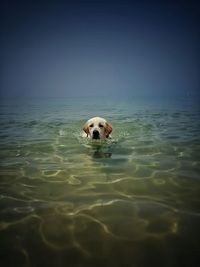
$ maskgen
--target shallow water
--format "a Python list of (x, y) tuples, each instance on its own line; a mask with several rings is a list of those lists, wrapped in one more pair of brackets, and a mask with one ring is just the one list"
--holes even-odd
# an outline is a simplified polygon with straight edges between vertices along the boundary
[[(198, 266), (200, 207), (200, 159), (200, 130), (199, 109), (197, 103), (190, 99), (162, 100), (145, 99), (139, 100), (129, 99), (83, 98), (61, 99), (10, 99), (1, 101), (0, 118), (1, 125), (0, 134), (0, 167), (0, 186), (1, 190), (0, 201), (1, 210), (0, 225), (0, 254), (1, 266), (72, 266), (76, 267), (95, 266), (115, 267), (122, 266), (132, 267), (155, 266)], [(79, 134), (84, 121), (93, 116), (103, 116), (113, 124), (112, 139), (102, 142), (84, 140)]]

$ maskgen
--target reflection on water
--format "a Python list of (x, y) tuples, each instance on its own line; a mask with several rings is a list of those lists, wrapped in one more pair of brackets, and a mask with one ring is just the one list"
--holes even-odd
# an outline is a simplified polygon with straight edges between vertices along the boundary
[[(200, 167), (199, 163), (200, 131), (198, 108), (186, 101), (173, 103), (153, 102), (145, 103), (128, 101), (106, 100), (103, 107), (101, 100), (76, 99), (32, 100), (28, 99), (17, 103), (11, 100), (1, 103), (0, 119), (1, 123), (0, 138), (1, 147), (0, 154), (1, 159), (0, 180), (1, 193), (0, 198), (1, 211), (0, 224), (0, 254), (1, 266), (88, 266), (111, 267), (126, 266), (130, 267), (147, 266), (197, 266), (199, 242), (200, 205), (199, 198), (200, 190), (199, 175)], [(112, 138), (105, 141), (93, 141), (81, 138), (80, 130), (84, 121), (99, 114), (112, 122), (113, 128)], [(91, 112), (94, 102), (97, 114)]]
[(89, 140), (88, 143), (90, 143), (90, 144), (89, 148), (90, 146), (91, 151), (93, 151), (93, 156), (94, 160), (96, 157), (96, 159), (105, 158), (111, 158), (112, 154), (112, 151), (109, 145), (109, 142), (114, 142), (112, 143), (116, 142), (114, 140), (112, 141), (108, 140), (98, 141), (100, 140), (95, 141), (93, 140)]

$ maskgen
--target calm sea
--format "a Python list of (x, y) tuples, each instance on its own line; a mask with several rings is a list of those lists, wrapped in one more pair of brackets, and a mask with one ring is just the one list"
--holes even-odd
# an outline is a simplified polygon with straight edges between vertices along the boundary
[[(28, 267), (42, 267), (46, 266), (67, 267), (156, 267), (199, 266), (197, 262), (199, 253), (200, 235), (199, 231), (200, 221), (200, 109), (193, 99), (113, 99), (91, 98), (10, 99), (1, 100), (0, 111), (0, 246), (0, 256), (1, 266)], [(94, 116), (105, 117), (113, 126), (112, 139), (105, 142), (86, 140), (79, 135), (85, 121)]]

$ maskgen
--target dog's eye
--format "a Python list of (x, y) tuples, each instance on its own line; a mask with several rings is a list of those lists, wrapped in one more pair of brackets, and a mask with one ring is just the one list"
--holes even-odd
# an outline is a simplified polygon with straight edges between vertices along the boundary
[(103, 128), (103, 125), (101, 124), (98, 125), (100, 126), (98, 127)]
[(92, 124), (90, 125), (89, 126), (89, 127), (93, 127), (95, 125)]

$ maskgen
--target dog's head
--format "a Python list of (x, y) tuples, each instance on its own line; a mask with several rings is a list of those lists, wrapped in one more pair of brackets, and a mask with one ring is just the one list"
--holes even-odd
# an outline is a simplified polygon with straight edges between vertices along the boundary
[(87, 137), (89, 137), (93, 139), (99, 139), (108, 138), (111, 132), (112, 132), (112, 128), (111, 124), (107, 122), (104, 118), (99, 117), (95, 117), (90, 119), (84, 124), (83, 129), (87, 135)]

